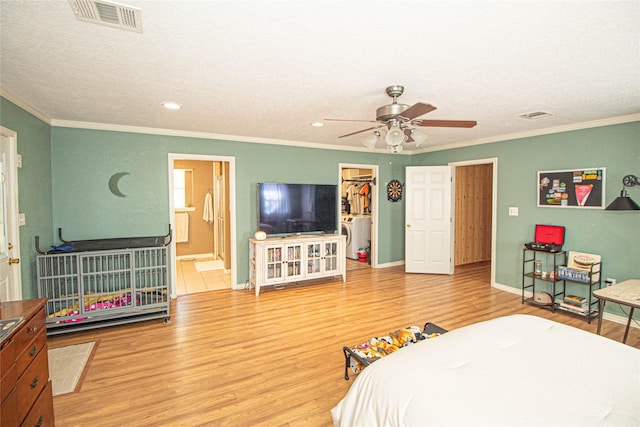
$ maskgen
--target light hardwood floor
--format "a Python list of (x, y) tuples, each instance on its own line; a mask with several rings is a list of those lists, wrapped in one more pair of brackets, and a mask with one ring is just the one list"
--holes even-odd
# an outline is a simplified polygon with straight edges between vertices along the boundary
[[(93, 341), (99, 343), (80, 392), (53, 398), (57, 426), (180, 426), (331, 426), (330, 410), (345, 394), (352, 381), (344, 381), (344, 357), (340, 348), (410, 325), (423, 325), (427, 320), (450, 330), (479, 321), (514, 313), (534, 314), (596, 333), (596, 321), (589, 325), (582, 319), (521, 304), (521, 296), (490, 288), (488, 266), (459, 267), (453, 276), (405, 274), (402, 267), (379, 269), (369, 268), (348, 272), (346, 284), (339, 280), (322, 280), (279, 290), (265, 288), (257, 299), (252, 291), (221, 290), (182, 296), (172, 302), (171, 322), (154, 321), (58, 336), (48, 338), (50, 347)], [(604, 320), (603, 335), (620, 341), (625, 326)], [(640, 330), (633, 327), (627, 344), (640, 349)], [(522, 366), (523, 378), (532, 367)]]

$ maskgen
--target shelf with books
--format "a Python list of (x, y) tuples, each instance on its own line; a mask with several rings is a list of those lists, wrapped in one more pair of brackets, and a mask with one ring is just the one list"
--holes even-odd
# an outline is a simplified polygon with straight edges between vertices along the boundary
[[(600, 256), (569, 251), (568, 254), (563, 251), (555, 253), (544, 252), (524, 248), (523, 252), (522, 289), (522, 302), (553, 311), (559, 310), (584, 317), (589, 323), (598, 316), (598, 302), (592, 295), (593, 291), (600, 288), (602, 262)], [(546, 267), (551, 269), (549, 274), (537, 270), (535, 265), (541, 263), (546, 256)], [(584, 292), (585, 285), (588, 289), (585, 296), (581, 296)]]

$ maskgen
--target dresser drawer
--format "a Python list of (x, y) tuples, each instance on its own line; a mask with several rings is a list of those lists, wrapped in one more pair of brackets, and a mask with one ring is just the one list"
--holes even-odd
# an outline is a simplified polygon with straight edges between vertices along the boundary
[(33, 426), (44, 427), (54, 426), (54, 416), (52, 394), (52, 383), (49, 381), (36, 401), (23, 422), (21, 426), (29, 427)]
[(15, 364), (15, 349), (14, 340), (11, 339), (1, 344), (3, 345), (0, 351), (0, 372), (1, 376), (0, 381), (0, 402), (4, 401), (14, 387), (17, 379), (17, 374)]
[(3, 427), (11, 427), (18, 426), (20, 421), (19, 422), (18, 415), (16, 409), (18, 405), (17, 397), (17, 393), (15, 388), (2, 403), (0, 406), (0, 425)]
[(16, 360), (16, 367), (19, 376), (26, 369), (39, 353), (42, 349), (47, 343), (47, 339), (46, 330), (43, 328), (28, 345), (27, 349), (20, 349), (21, 353)]
[[(2, 372), (3, 376), (0, 382), (0, 402), (4, 402), (4, 401), (12, 390), (13, 390), (16, 384), (17, 379), (16, 368), (14, 363), (6, 372), (4, 371)], [(2, 369), (5, 369), (4, 365)]]
[(17, 410), (19, 419), (23, 419), (40, 393), (49, 381), (48, 362), (47, 346), (45, 345), (37, 355), (31, 364), (17, 380), (16, 389), (18, 400)]
[(34, 339), (39, 336), (42, 331), (46, 331), (46, 316), (44, 307), (36, 313), (24, 326), (23, 325), (15, 336), (16, 353), (19, 357), (23, 351), (28, 351), (29, 346)]

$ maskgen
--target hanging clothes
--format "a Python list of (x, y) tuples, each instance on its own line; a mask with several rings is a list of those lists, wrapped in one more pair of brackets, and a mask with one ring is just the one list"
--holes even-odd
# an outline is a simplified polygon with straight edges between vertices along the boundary
[(369, 183), (365, 183), (362, 187), (359, 192), (359, 194), (362, 198), (362, 203), (363, 209), (362, 213), (369, 213), (370, 209), (370, 199), (369, 201), (370, 193), (370, 187)]
[(203, 212), (203, 215), (202, 219), (206, 222), (212, 225), (214, 218), (213, 204), (212, 197), (210, 193), (211, 192), (207, 192), (205, 196)]
[(362, 213), (362, 206), (359, 193), (360, 190), (358, 186), (353, 184), (348, 187), (348, 199), (351, 207), (350, 212), (352, 214), (358, 214)]

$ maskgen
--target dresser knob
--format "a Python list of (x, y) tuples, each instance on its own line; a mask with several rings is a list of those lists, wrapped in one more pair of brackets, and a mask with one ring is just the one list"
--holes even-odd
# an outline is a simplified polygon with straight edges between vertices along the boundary
[(29, 352), (29, 355), (32, 357), (36, 354), (37, 350), (37, 344), (34, 344)]
[(39, 381), (39, 376), (36, 375), (33, 381), (30, 385), (31, 388), (33, 389), (38, 385)]
[(38, 419), (35, 425), (35, 427), (41, 427), (43, 424), (44, 420), (44, 416), (42, 414)]
[(38, 331), (38, 327), (39, 326), (35, 325), (31, 328), (30, 327), (30, 332), (34, 333), (34, 334)]

